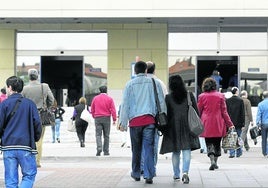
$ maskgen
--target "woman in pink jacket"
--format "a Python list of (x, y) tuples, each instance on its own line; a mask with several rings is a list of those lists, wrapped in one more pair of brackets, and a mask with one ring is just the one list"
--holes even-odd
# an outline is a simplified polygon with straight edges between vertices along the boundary
[(202, 89), (203, 93), (199, 95), (198, 100), (198, 108), (200, 113), (201, 119), (204, 125), (204, 132), (200, 136), (205, 138), (207, 149), (207, 154), (210, 159), (211, 163), (209, 170), (213, 170), (219, 168), (217, 164), (218, 157), (221, 156), (221, 143), (222, 137), (226, 136), (227, 128), (233, 128), (234, 126), (228, 114), (226, 106), (225, 99), (224, 95), (216, 90), (216, 81), (212, 78), (206, 78), (202, 84)]

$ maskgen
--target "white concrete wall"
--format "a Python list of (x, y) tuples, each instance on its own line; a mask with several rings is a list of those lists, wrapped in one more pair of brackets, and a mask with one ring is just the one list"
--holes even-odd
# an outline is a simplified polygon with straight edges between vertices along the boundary
[(1, 4), (0, 11), (0, 17), (56, 17), (60, 18), (65, 17), (200, 17), (198, 16), (206, 17), (215, 17), (219, 16), (226, 17), (230, 16), (235, 17), (268, 16), (268, 0), (189, 0), (185, 1), (171, 0), (166, 1), (158, 0), (137, 0), (133, 1), (119, 0), (100, 0), (96, 1), (88, 0), (39, 0), (38, 2), (35, 0), (25, 0), (21, 1), (13, 0), (9, 0)]

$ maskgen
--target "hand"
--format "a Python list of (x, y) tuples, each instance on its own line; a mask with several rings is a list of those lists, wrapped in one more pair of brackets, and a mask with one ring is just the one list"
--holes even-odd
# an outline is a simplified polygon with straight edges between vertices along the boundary
[(253, 126), (254, 125), (253, 122), (250, 122), (250, 125)]
[(125, 131), (124, 126), (123, 126), (120, 124), (119, 123), (118, 129), (123, 132)]
[(113, 125), (117, 124), (116, 123), (116, 121), (113, 121)]
[(229, 130), (235, 129), (235, 126), (233, 124), (230, 128), (229, 126)]

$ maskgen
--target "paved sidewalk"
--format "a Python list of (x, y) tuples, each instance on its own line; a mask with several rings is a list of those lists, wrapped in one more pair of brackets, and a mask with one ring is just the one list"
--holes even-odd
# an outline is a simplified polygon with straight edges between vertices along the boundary
[[(43, 168), (39, 168), (34, 188), (133, 188), (142, 187), (167, 188), (182, 187), (193, 188), (236, 187), (268, 187), (268, 158), (264, 158), (261, 153), (260, 142), (255, 146), (251, 140), (249, 140), (251, 148), (248, 152), (244, 151), (243, 155), (239, 158), (228, 158), (228, 154), (222, 153), (222, 157), (219, 158), (219, 169), (214, 171), (209, 171), (209, 159), (205, 154), (201, 154), (198, 149), (192, 153), (192, 160), (189, 175), (191, 184), (185, 185), (180, 182), (174, 182), (172, 178), (173, 174), (172, 172), (171, 155), (159, 155), (159, 159), (157, 167), (157, 174), (152, 185), (145, 184), (142, 178), (140, 182), (136, 182), (130, 177), (131, 165), (131, 149), (126, 147), (121, 148), (121, 134), (112, 126), (111, 135), (110, 156), (105, 156), (95, 157), (96, 150), (94, 126), (89, 127), (86, 137), (86, 147), (81, 149), (75, 133), (71, 133), (66, 130), (67, 120), (62, 123), (61, 135), (61, 143), (51, 143), (51, 132), (49, 126), (46, 130), (43, 148), (43, 158), (41, 162)], [(0, 154), (0, 188), (4, 187), (4, 170), (2, 156)]]

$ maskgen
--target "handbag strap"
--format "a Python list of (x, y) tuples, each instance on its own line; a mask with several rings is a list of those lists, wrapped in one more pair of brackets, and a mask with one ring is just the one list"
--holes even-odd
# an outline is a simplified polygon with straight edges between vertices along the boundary
[(152, 78), (153, 85), (154, 89), (154, 94), (157, 108), (158, 112), (161, 112), (161, 109), (159, 100), (157, 91), (156, 86), (156, 84), (154, 78)]
[(47, 108), (44, 97), (43, 86), (42, 82), (41, 84), (41, 89), (43, 102), (43, 108)]
[(18, 99), (17, 100), (14, 107), (11, 112), (7, 117), (4, 123), (4, 125), (2, 129), (4, 131), (10, 119), (13, 117), (17, 110), (19, 106), (22, 101), (23, 96), (22, 98), (22, 96)]
[(190, 98), (190, 94), (188, 90), (187, 92), (187, 96), (188, 106), (191, 106), (192, 104), (192, 102)]

